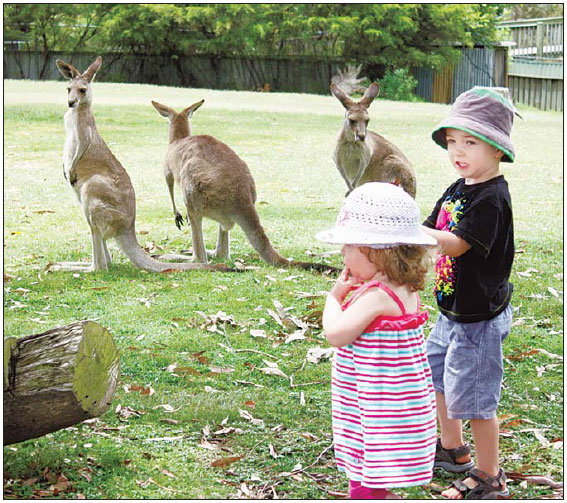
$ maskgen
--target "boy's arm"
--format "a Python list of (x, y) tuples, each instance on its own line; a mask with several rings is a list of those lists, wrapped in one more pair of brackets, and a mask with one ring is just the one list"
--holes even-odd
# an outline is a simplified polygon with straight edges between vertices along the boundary
[(451, 232), (434, 229), (424, 226), (422, 226), (422, 230), (437, 240), (440, 251), (443, 255), (448, 255), (453, 257), (457, 257), (462, 255), (472, 248), (468, 242)]

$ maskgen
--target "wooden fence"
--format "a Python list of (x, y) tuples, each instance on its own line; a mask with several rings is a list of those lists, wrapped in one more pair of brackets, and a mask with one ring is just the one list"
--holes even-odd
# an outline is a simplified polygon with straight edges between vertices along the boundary
[[(278, 59), (272, 58), (235, 58), (208, 56), (137, 56), (118, 54), (103, 54), (103, 64), (97, 78), (107, 82), (120, 82), (143, 83), (181, 87), (244, 90), (271, 90), (281, 92), (295, 92), (321, 94), (328, 94), (331, 78), (344, 64), (307, 58), (291, 57)], [(4, 78), (36, 80), (42, 78), (46, 80), (62, 80), (54, 61), (61, 59), (72, 64), (82, 71), (94, 60), (95, 54), (77, 53), (73, 54), (57, 53), (50, 53), (45, 62), (43, 55), (38, 51), (10, 51), (4, 50)], [(45, 67), (44, 75), (40, 77), (42, 67)]]
[(506, 22), (499, 24), (497, 28), (508, 31), (508, 37), (515, 45), (510, 50), (510, 59), (508, 67), (508, 86), (515, 102), (535, 107), (542, 110), (563, 111), (563, 17), (556, 17)]
[(551, 18), (541, 18), (535, 19), (504, 22), (498, 24), (498, 30), (509, 30), (509, 39), (515, 43), (515, 47), (510, 51), (510, 55), (514, 57), (563, 58), (563, 17), (553, 17)]
[(470, 48), (461, 47), (461, 57), (457, 64), (445, 66), (442, 70), (437, 71), (427, 68), (415, 68), (412, 73), (419, 83), (414, 94), (429, 102), (440, 103), (452, 103), (458, 95), (477, 85), (481, 86), (502, 87), (507, 86), (507, 43), (489, 48), (481, 46)]

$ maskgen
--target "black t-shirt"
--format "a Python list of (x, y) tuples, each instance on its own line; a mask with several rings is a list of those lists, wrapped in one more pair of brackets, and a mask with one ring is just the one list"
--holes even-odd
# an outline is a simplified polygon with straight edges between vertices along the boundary
[(452, 232), (466, 241), (472, 248), (458, 258), (439, 254), (436, 264), (436, 279), (434, 291), (438, 305), (442, 313), (450, 319), (461, 322), (474, 322), (492, 319), (505, 309), (510, 302), (513, 286), (509, 281), (514, 255), (514, 241), (511, 200), (507, 183), (502, 175), (482, 183), (467, 186), (464, 179), (460, 179), (449, 187), (437, 203), (433, 211), (423, 224), (428, 227)]

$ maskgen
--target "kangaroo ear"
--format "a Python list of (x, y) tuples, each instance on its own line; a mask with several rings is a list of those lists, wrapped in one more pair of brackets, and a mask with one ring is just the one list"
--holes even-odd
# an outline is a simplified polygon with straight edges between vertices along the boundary
[(379, 94), (380, 88), (378, 83), (372, 83), (368, 88), (359, 103), (360, 104), (366, 107), (370, 106), (372, 102)]
[(331, 83), (330, 90), (331, 88), (331, 93), (339, 100), (344, 107), (344, 108), (348, 110), (353, 104), (354, 106), (354, 101), (349, 98), (335, 83)]
[(56, 60), (56, 64), (59, 71), (65, 78), (72, 79), (80, 75), (80, 73), (75, 67), (60, 60)]
[(154, 107), (158, 112), (161, 115), (169, 119), (173, 116), (174, 111), (169, 107), (161, 104), (152, 100), (151, 102)]
[(102, 59), (99, 55), (96, 59), (88, 68), (83, 74), (82, 76), (89, 82), (93, 80), (96, 73), (99, 69), (101, 65), (102, 61)]
[(186, 114), (188, 119), (192, 117), (193, 113), (203, 104), (205, 100), (204, 99), (200, 101), (193, 104), (189, 107), (182, 111), (181, 114)]

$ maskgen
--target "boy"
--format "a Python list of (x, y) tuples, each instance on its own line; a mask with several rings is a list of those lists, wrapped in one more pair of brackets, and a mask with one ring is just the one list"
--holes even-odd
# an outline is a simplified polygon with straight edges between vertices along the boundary
[[(496, 411), (500, 397), (503, 370), (502, 343), (510, 331), (512, 310), (510, 302), (513, 287), (509, 280), (514, 254), (514, 243), (511, 202), (507, 184), (500, 172), (500, 162), (514, 162), (514, 150), (510, 137), (515, 108), (506, 97), (490, 88), (476, 87), (458, 96), (449, 115), (432, 134), (433, 140), (448, 151), (450, 161), (461, 178), (447, 189), (424, 224), (424, 230), (437, 240), (440, 249), (437, 259), (435, 293), (441, 314), (427, 341), (427, 352), (435, 387), (440, 430), (434, 466), (456, 473), (470, 472), (465, 480), (457, 480), (442, 495), (451, 499), (497, 499), (509, 496), (505, 474), (499, 466), (498, 454), (499, 428)], [(462, 420), (470, 420), (476, 452), (476, 465), (471, 461), (470, 448), (462, 439)]]

